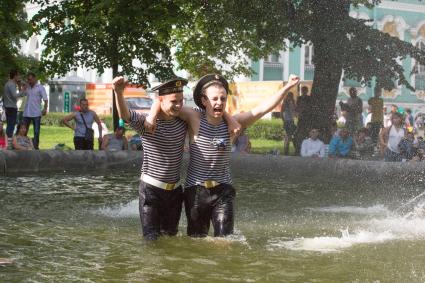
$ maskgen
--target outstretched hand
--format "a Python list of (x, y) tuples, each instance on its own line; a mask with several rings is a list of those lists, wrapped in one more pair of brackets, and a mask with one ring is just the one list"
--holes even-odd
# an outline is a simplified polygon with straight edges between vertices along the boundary
[(299, 85), (300, 80), (301, 79), (297, 76), (293, 74), (291, 74), (288, 79), (288, 83), (285, 85), (290, 88), (297, 85), (298, 83)]
[(126, 81), (125, 78), (121, 76), (117, 76), (119, 77), (115, 77), (112, 82), (113, 90), (118, 93), (123, 93), (125, 87), (127, 83), (127, 79)]

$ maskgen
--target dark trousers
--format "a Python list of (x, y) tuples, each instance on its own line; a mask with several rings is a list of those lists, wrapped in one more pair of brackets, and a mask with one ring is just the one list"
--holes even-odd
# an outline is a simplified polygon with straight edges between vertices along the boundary
[(34, 133), (33, 142), (34, 147), (37, 151), (39, 148), (39, 140), (41, 124), (41, 117), (23, 117), (23, 123), (25, 123), (29, 129), (31, 122), (33, 122)]
[(89, 140), (83, 137), (74, 137), (74, 144), (75, 150), (93, 150), (94, 148), (94, 142), (93, 140)]
[(202, 186), (194, 186), (185, 188), (184, 195), (185, 209), (188, 225), (187, 230), (187, 234), (192, 237), (206, 237), (208, 234), (211, 221), (214, 229), (214, 237), (223, 237), (233, 233), (234, 225), (234, 209), (235, 189), (230, 185), (226, 184), (222, 184), (209, 190)]
[(173, 190), (166, 190), (153, 186), (142, 181), (139, 188), (139, 210), (143, 236), (149, 240), (154, 240), (163, 235), (173, 236), (177, 234), (179, 221), (181, 216), (183, 197), (183, 191), (181, 186), (180, 186)]
[(15, 108), (5, 107), (6, 121), (7, 125), (6, 129), (6, 133), (7, 137), (12, 138), (15, 128), (17, 120), (17, 108)]
[(379, 134), (380, 131), (383, 126), (382, 122), (372, 122), (371, 125), (371, 131), (370, 135), (374, 143), (376, 143), (378, 142)]

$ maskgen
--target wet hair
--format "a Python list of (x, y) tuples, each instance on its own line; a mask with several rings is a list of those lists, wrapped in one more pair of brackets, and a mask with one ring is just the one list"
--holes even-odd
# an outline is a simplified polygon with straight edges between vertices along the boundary
[(17, 129), (16, 134), (18, 135), (20, 131), (21, 127), (25, 126), (24, 127), (26, 128), (26, 132), (25, 134), (26, 136), (28, 131), (28, 127), (27, 123), (23, 122), (20, 122), (17, 127)]
[(10, 70), (9, 74), (9, 78), (12, 79), (17, 75), (19, 74), (18, 70), (14, 69), (13, 69), (11, 70)]

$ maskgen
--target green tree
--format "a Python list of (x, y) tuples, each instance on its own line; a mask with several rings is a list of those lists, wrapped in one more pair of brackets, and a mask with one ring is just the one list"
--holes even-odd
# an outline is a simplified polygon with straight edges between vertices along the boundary
[[(172, 28), (180, 18), (181, 9), (174, 1), (160, 0), (155, 1), (117, 0), (105, 0), (101, 1), (81, 0), (55, 1), (45, 0), (36, 0), (43, 8), (33, 17), (32, 22), (38, 32), (46, 33), (42, 44), (46, 47), (42, 55), (42, 64), (49, 76), (64, 75), (71, 70), (80, 67), (95, 69), (102, 74), (107, 67), (112, 69), (113, 76), (124, 75), (133, 83), (148, 84), (148, 75), (153, 74), (158, 78), (162, 80), (173, 76), (173, 66), (169, 41)], [(114, 102), (114, 124), (116, 128), (118, 122), (116, 108)], [(140, 64), (134, 64), (137, 59)]]
[[(179, 18), (179, 7), (172, 1), (161, 0), (157, 1), (111, 0), (96, 1), (86, 0), (53, 1), (47, 0), (34, 0), (43, 7), (31, 20), (37, 31), (45, 33), (43, 44), (46, 47), (42, 55), (42, 64), (50, 76), (64, 75), (71, 70), (81, 67), (96, 69), (99, 73), (103, 73), (105, 69), (111, 68), (114, 77), (120, 74), (127, 76), (130, 81), (141, 84), (148, 84), (148, 75), (153, 74), (160, 79), (166, 79), (173, 75), (173, 69), (169, 40), (172, 28)], [(141, 64), (133, 64), (134, 60), (138, 60)]]
[(24, 11), (24, 1), (14, 0), (2, 0), (0, 3), (0, 73), (0, 82), (7, 81), (10, 69), (22, 67), (21, 66), (23, 62), (23, 57), (19, 55), (20, 40), (27, 38), (28, 25)]

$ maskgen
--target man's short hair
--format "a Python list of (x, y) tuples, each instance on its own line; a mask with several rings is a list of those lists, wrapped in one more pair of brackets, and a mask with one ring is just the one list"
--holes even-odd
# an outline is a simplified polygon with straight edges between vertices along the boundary
[(27, 77), (31, 76), (32, 77), (36, 78), (36, 74), (33, 72), (28, 72)]
[(12, 79), (17, 75), (19, 74), (18, 70), (14, 69), (13, 69), (11, 70), (10, 70), (9, 74), (9, 78)]
[(79, 102), (80, 104), (84, 101), (88, 102), (89, 101), (85, 98), (81, 98)]
[(304, 94), (308, 94), (309, 90), (310, 89), (306, 86), (302, 86), (301, 89), (301, 93)]

